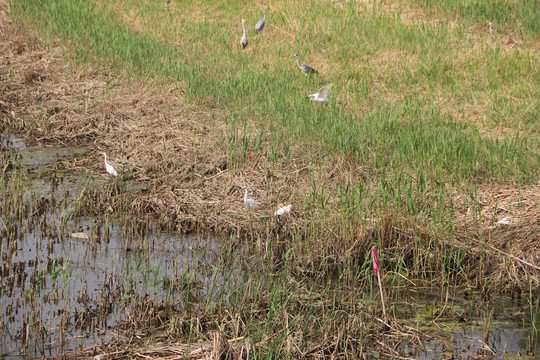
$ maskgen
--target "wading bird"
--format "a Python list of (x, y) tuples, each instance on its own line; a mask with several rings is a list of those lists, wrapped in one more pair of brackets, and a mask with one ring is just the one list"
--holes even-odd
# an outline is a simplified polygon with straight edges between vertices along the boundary
[(283, 214), (291, 212), (292, 208), (293, 208), (292, 205), (289, 205), (278, 209), (274, 214), (276, 216), (282, 216)]
[(265, 25), (266, 15), (267, 10), (269, 10), (269, 8), (267, 6), (264, 11), (264, 15), (263, 19), (259, 20), (256, 25), (255, 28), (255, 33), (257, 34), (263, 30)]
[(106, 170), (108, 173), (116, 177), (117, 176), (118, 176), (117, 172), (112, 165), (110, 165), (107, 161), (107, 157), (106, 153), (103, 152), (102, 154), (104, 155), (104, 159)]
[(246, 35), (245, 26), (245, 20), (243, 19), (242, 18), (243, 35), (240, 41), (240, 43), (242, 47), (242, 49), (245, 49), (247, 47), (248, 43), (248, 39)]
[(246, 185), (244, 185), (243, 188), (245, 191), (244, 198), (244, 202), (245, 206), (248, 211), (252, 209), (257, 209), (259, 205), (257, 203), (255, 200), (247, 198), (248, 194), (248, 190)]
[(329, 90), (333, 87), (334, 84), (329, 84), (319, 89), (319, 92), (306, 96), (309, 97), (311, 101), (316, 102), (322, 102), (326, 103), (328, 102), (328, 98), (327, 98)]
[(490, 21), (489, 26), (490, 34), (493, 40), (494, 39), (495, 39), (497, 35), (496, 32), (493, 27), (493, 25)]
[(297, 64), (301, 71), (303, 73), (307, 76), (308, 75), (314, 74), (318, 74), (318, 71), (314, 69), (308, 65), (304, 64), (300, 64), (300, 58), (299, 54), (296, 54), (292, 56), (292, 58), (296, 58)]

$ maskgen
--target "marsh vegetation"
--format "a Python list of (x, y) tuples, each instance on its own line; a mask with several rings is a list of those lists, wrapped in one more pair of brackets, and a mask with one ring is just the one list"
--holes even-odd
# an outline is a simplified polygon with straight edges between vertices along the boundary
[[(2, 270), (2, 299), (20, 272), (35, 277), (16, 294), (41, 315), (31, 319), (6, 314), (2, 326), (17, 320), (18, 341), (30, 337), (30, 330), (49, 329), (40, 322), (58, 292), (59, 324), (78, 326), (74, 313), (80, 278), (65, 277), (77, 262), (60, 248), (70, 246), (98, 261), (100, 252), (118, 241), (117, 264), (96, 268), (96, 272), (122, 273), (115, 285), (101, 276), (87, 292), (115, 288), (102, 304), (82, 311), (85, 327), (96, 329), (91, 316), (105, 314), (110, 303), (117, 317), (102, 327), (118, 333), (94, 348), (90, 340), (69, 349), (81, 355), (110, 353), (112, 357), (172, 356), (254, 358), (373, 357), (503, 356), (504, 352), (535, 357), (537, 342), (540, 248), (540, 142), (539, 9), (536, 1), (306, 1), (277, 1), (270, 4), (263, 33), (254, 35), (253, 27), (267, 4), (244, 1), (141, 1), (3, 0), (1, 18), (0, 116), (2, 133), (11, 141), (2, 145)], [(61, 147), (76, 155), (30, 166), (13, 133), (42, 148)], [(213, 254), (200, 270), (177, 262), (184, 250), (164, 247), (168, 255), (155, 254), (165, 238), (188, 247), (197, 255), (209, 245)], [(388, 300), (389, 326), (383, 326), (379, 292), (368, 250), (377, 244)], [(479, 346), (456, 342), (440, 348), (430, 345), (459, 331), (457, 325), (482, 327)], [(512, 350), (489, 338), (511, 317), (524, 334)], [(44, 256), (19, 259), (16, 255), (27, 233), (44, 244)], [(333, 82), (328, 104), (314, 104), (305, 97)], [(291, 56), (297, 53), (320, 74), (303, 76)], [(244, 184), (260, 207), (249, 212), (243, 204)], [(58, 190), (58, 184), (70, 177), (79, 178), (68, 196)], [(241, 18), (246, 19), (249, 47), (240, 50)], [(101, 151), (118, 172), (118, 179), (106, 173)], [(88, 238), (74, 246), (68, 234), (87, 231)], [(62, 292), (48, 283), (70, 283), (75, 292)], [(293, 210), (278, 219), (272, 214), (290, 203)], [(33, 261), (32, 271), (17, 270), (21, 261)], [(33, 190), (36, 186), (50, 190), (51, 197)], [(55, 355), (60, 348), (33, 354)], [(513, 309), (502, 317), (499, 308)], [(490, 34), (490, 21), (497, 35)]]

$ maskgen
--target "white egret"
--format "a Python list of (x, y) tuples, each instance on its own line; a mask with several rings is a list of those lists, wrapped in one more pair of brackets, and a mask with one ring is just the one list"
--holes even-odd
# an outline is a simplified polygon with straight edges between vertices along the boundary
[(242, 49), (245, 49), (247, 47), (248, 43), (248, 39), (246, 35), (245, 26), (245, 20), (243, 19), (242, 18), (243, 35), (240, 41), (240, 43), (242, 47)]
[(256, 24), (255, 29), (255, 33), (257, 34), (263, 30), (265, 25), (266, 15), (267, 10), (269, 10), (269, 8), (267, 6), (264, 11), (264, 15), (263, 19), (259, 20)]
[(308, 75), (314, 74), (318, 74), (318, 71), (311, 67), (311, 66), (304, 64), (300, 64), (300, 58), (299, 54), (296, 54), (292, 56), (292, 58), (296, 58), (297, 64), (301, 71), (303, 73), (307, 76)]
[(107, 157), (106, 153), (102, 152), (103, 156), (104, 154), (104, 159), (106, 170), (108, 173), (116, 177), (117, 176), (118, 176), (117, 172), (112, 165), (107, 162)]
[(319, 89), (319, 92), (309, 95), (308, 96), (312, 102), (323, 102), (327, 103), (328, 102), (328, 98), (327, 98), (329, 90), (333, 87), (334, 84), (329, 84)]
[(244, 198), (244, 202), (245, 206), (248, 211), (252, 209), (257, 209), (259, 205), (257, 203), (255, 200), (247, 198), (248, 194), (248, 190), (246, 185), (244, 185), (243, 188), (245, 191)]
[(286, 213), (292, 212), (291, 211), (293, 207), (292, 205), (289, 205), (278, 209), (274, 214), (274, 216), (280, 216), (280, 217)]

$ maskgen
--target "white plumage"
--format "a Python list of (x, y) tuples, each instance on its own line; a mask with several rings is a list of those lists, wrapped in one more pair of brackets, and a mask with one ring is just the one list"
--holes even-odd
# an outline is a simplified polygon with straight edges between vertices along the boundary
[(247, 47), (248, 43), (248, 39), (246, 35), (245, 26), (245, 20), (243, 19), (242, 18), (243, 35), (241, 39), (240, 43), (242, 47), (242, 49), (245, 49)]
[(291, 212), (292, 208), (293, 208), (292, 205), (289, 205), (278, 209), (274, 214), (276, 216), (282, 216), (283, 214)]
[(328, 102), (328, 98), (327, 98), (329, 90), (333, 87), (334, 84), (329, 84), (319, 89), (319, 92), (309, 95), (307, 96), (314, 102)]
[(259, 205), (258, 204), (255, 200), (247, 198), (248, 194), (248, 191), (247, 186), (244, 185), (243, 188), (245, 191), (244, 198), (244, 202), (245, 206), (248, 211), (252, 209), (257, 209)]
[(107, 162), (107, 157), (106, 153), (103, 152), (102, 154), (104, 155), (104, 159), (106, 170), (108, 173), (116, 177), (118, 175), (117, 172), (114, 167)]

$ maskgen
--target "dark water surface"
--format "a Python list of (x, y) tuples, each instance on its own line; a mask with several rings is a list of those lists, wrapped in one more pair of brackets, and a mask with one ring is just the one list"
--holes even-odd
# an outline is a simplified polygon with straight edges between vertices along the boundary
[[(194, 301), (207, 306), (218, 296), (223, 287), (243, 281), (237, 265), (223, 270), (221, 255), (221, 239), (210, 236), (181, 236), (153, 231), (137, 236), (114, 222), (99, 222), (91, 218), (76, 218), (72, 215), (80, 204), (77, 199), (83, 189), (92, 189), (114, 179), (105, 178), (103, 169), (95, 174), (62, 174), (60, 181), (51, 181), (60, 161), (72, 161), (86, 154), (87, 149), (30, 147), (19, 137), (3, 133), (0, 138), (3, 160), (9, 158), (25, 174), (23, 198), (31, 210), (25, 220), (17, 224), (6, 224), (2, 214), (0, 229), (17, 233), (9, 239), (4, 234), (0, 240), (1, 265), (0, 270), (0, 358), (16, 359), (62, 354), (79, 351), (121, 336), (114, 328), (136, 316), (141, 303), (150, 302), (178, 307)], [(515, 299), (497, 295), (487, 301), (484, 296), (462, 289), (427, 289), (388, 288), (388, 306), (401, 325), (432, 335), (431, 341), (408, 338), (393, 350), (397, 358), (405, 356), (416, 359), (466, 359), (483, 358), (506, 359), (533, 359), (538, 352), (538, 334), (533, 328), (538, 326), (538, 299), (525, 294)], [(37, 202), (49, 204), (43, 212), (36, 206)], [(8, 194), (0, 194), (2, 201)]]

